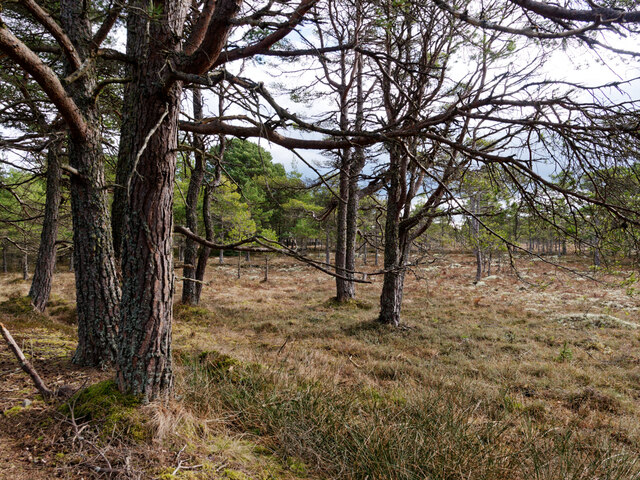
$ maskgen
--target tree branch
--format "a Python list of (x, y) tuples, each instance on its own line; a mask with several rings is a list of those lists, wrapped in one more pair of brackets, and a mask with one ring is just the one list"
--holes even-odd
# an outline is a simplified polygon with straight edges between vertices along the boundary
[(37, 389), (45, 400), (55, 395), (54, 392), (47, 387), (37, 372), (27, 359), (13, 338), (11, 334), (1, 322), (0, 325), (1, 332), (9, 347), (19, 361), (21, 367), (31, 378)]
[(251, 45), (225, 52), (217, 58), (213, 65), (215, 67), (227, 62), (249, 57), (265, 52), (273, 45), (287, 36), (302, 20), (307, 12), (316, 4), (318, 0), (302, 0), (298, 6), (293, 12), (285, 24), (259, 41)]
[(61, 47), (66, 56), (75, 69), (80, 68), (82, 61), (70, 38), (68, 37), (62, 28), (51, 16), (51, 15), (33, 0), (22, 0), (21, 2), (36, 19), (40, 23), (44, 26), (55, 39)]
[(43, 63), (41, 59), (21, 41), (12, 34), (0, 17), (0, 50), (25, 70), (29, 72), (59, 110), (66, 122), (74, 138), (86, 138), (88, 128), (84, 118), (74, 101), (68, 96), (58, 77), (50, 67)]

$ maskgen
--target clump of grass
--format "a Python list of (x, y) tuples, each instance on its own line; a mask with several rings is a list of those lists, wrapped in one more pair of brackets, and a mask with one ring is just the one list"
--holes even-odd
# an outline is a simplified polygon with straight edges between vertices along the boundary
[(470, 407), (464, 396), (453, 396), (450, 390), (392, 393), (368, 387), (342, 387), (320, 382), (312, 382), (277, 371), (236, 363), (231, 371), (226, 366), (212, 371), (205, 357), (194, 356), (184, 365), (179, 386), (190, 405), (202, 411), (213, 412), (219, 417), (227, 416), (232, 427), (270, 441), (270, 447), (284, 458), (300, 458), (309, 468), (323, 476), (348, 479), (377, 478), (408, 480), (428, 478), (437, 479), (516, 479), (528, 477), (543, 479), (567, 478), (580, 479), (604, 478), (613, 479), (633, 478), (640, 473), (637, 457), (625, 451), (613, 451), (604, 440), (598, 444), (567, 432), (553, 429), (542, 432), (534, 428), (526, 411), (505, 411), (502, 417), (492, 420), (483, 414), (480, 404)]
[(371, 303), (357, 299), (350, 299), (343, 302), (339, 302), (336, 297), (332, 297), (323, 304), (329, 308), (352, 309), (370, 310), (374, 307)]
[(573, 410), (580, 411), (584, 409), (613, 413), (619, 413), (622, 408), (620, 400), (610, 395), (600, 392), (592, 387), (588, 387), (579, 392), (569, 396), (569, 405)]

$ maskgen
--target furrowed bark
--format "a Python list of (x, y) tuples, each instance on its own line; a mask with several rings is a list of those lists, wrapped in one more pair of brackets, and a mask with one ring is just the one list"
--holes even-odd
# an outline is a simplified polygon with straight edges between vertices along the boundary
[(47, 155), (46, 196), (44, 217), (39, 248), (29, 295), (36, 311), (44, 312), (50, 295), (56, 259), (56, 243), (58, 227), (58, 216), (61, 197), (60, 181), (61, 177), (61, 171), (59, 162), (60, 144), (52, 143), (49, 147)]
[(397, 159), (393, 159), (390, 168), (390, 183), (388, 191), (387, 212), (385, 226), (384, 259), (384, 270), (383, 285), (380, 300), (380, 313), (378, 319), (379, 323), (395, 326), (400, 325), (400, 318), (405, 274), (409, 240), (407, 234), (400, 228), (401, 208), (400, 202), (402, 177)]
[(171, 333), (174, 281), (172, 252), (173, 200), (177, 144), (177, 131), (182, 84), (162, 82), (166, 67), (167, 55), (171, 52), (179, 52), (181, 36), (186, 14), (185, 2), (159, 2), (164, 15), (159, 19), (151, 19), (145, 14), (152, 5), (146, 0), (138, 0), (129, 12), (127, 52), (140, 60), (132, 69), (132, 81), (124, 108), (125, 114), (121, 138), (125, 146), (126, 160), (129, 171), (124, 185), (126, 202), (121, 259), (123, 283), (116, 378), (120, 391), (141, 395), (148, 401), (167, 397), (173, 389), (173, 375), (171, 352)]
[[(72, 135), (69, 142), (69, 165), (80, 174), (71, 176), (70, 188), (73, 225), (73, 253), (78, 321), (78, 346), (73, 358), (75, 364), (87, 366), (101, 366), (112, 363), (115, 359), (116, 347), (117, 321), (119, 311), (120, 293), (114, 261), (114, 256), (107, 203), (99, 110), (92, 95), (97, 83), (95, 68), (90, 65), (82, 76), (67, 86), (67, 93), (82, 112), (86, 122), (86, 132), (82, 139)], [(61, 5), (61, 23), (82, 58), (87, 58), (91, 53), (92, 31), (88, 12), (82, 0), (62, 0)], [(73, 65), (66, 64), (66, 74), (75, 72)]]

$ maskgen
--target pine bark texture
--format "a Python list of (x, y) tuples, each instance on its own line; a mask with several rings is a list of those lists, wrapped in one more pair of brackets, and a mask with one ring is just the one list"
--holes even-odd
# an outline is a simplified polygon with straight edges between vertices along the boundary
[(131, 166), (125, 183), (127, 204), (123, 231), (122, 258), (123, 291), (120, 321), (120, 337), (116, 378), (120, 391), (141, 395), (148, 401), (164, 397), (171, 392), (173, 381), (171, 350), (171, 334), (174, 281), (172, 252), (173, 202), (180, 97), (182, 92), (182, 83), (161, 81), (168, 75), (167, 55), (179, 51), (186, 11), (185, 2), (159, 2), (163, 14), (160, 19), (149, 18), (150, 1), (133, 2), (128, 19), (128, 54), (139, 60), (132, 70), (132, 82), (124, 107), (125, 117), (121, 137), (128, 155), (127, 163)]
[[(112, 363), (115, 358), (118, 313), (120, 298), (120, 293), (115, 266), (104, 173), (104, 160), (101, 141), (100, 116), (93, 93), (97, 85), (95, 67), (89, 67), (81, 77), (67, 85), (67, 92), (82, 113), (86, 124), (84, 137), (71, 136), (69, 140), (69, 163), (80, 175), (72, 175), (70, 185), (73, 228), (73, 254), (75, 276), (78, 323), (78, 346), (72, 361), (78, 365), (97, 366)], [(92, 29), (86, 2), (79, 0), (62, 0), (61, 5), (61, 23), (82, 58), (88, 58), (91, 54)], [(74, 65), (66, 64), (66, 74), (75, 72)]]
[(399, 205), (400, 201), (402, 176), (397, 163), (391, 165), (390, 185), (388, 191), (387, 211), (385, 227), (384, 260), (384, 270), (383, 285), (380, 300), (380, 313), (378, 319), (380, 323), (396, 326), (400, 325), (400, 319), (405, 273), (405, 266), (408, 255), (408, 246), (409, 240), (406, 232), (400, 228), (401, 209)]
[(45, 208), (40, 243), (31, 286), (29, 296), (36, 311), (44, 313), (50, 294), (56, 260), (56, 243), (58, 228), (58, 219), (61, 196), (61, 189), (60, 185), (61, 173), (59, 159), (59, 144), (51, 142), (47, 154), (46, 193)]

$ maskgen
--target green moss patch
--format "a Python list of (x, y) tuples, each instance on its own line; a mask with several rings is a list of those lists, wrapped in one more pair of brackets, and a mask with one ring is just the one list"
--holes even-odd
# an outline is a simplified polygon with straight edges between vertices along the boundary
[(338, 302), (337, 297), (332, 297), (324, 303), (324, 306), (330, 308), (337, 308), (349, 310), (370, 310), (374, 307), (372, 304), (361, 300), (355, 299), (350, 299), (344, 302)]
[(104, 435), (109, 436), (114, 435), (128, 439), (136, 443), (141, 443), (149, 440), (151, 436), (151, 430), (138, 408), (141, 404), (142, 400), (140, 396), (128, 395), (121, 393), (112, 379), (90, 386), (74, 395), (71, 399), (60, 407), (61, 412), (69, 417), (73, 416), (76, 420), (91, 421), (101, 424)]
[(191, 324), (210, 324), (216, 320), (215, 314), (209, 310), (201, 307), (182, 304), (174, 304), (174, 314), (176, 321)]
[(30, 297), (25, 296), (23, 297), (13, 297), (3, 302), (0, 302), (0, 313), (17, 316), (34, 315), (39, 315), (34, 312)]

